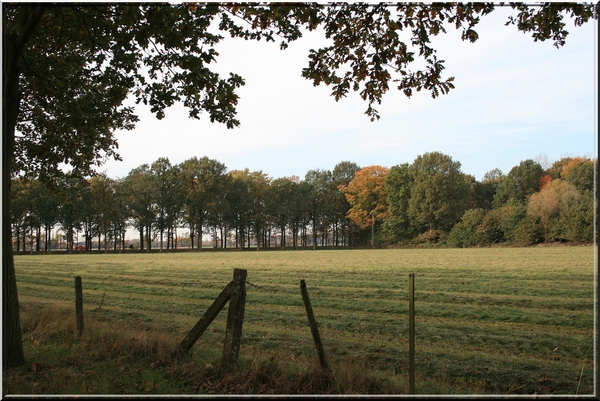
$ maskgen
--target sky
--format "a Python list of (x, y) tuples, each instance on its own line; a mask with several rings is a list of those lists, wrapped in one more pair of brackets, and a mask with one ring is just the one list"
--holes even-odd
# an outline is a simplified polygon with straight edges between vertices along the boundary
[(486, 172), (498, 168), (505, 174), (527, 158), (552, 162), (566, 156), (597, 157), (597, 20), (576, 28), (570, 19), (566, 19), (568, 34), (565, 45), (557, 50), (552, 41), (536, 42), (513, 26), (504, 26), (508, 15), (517, 13), (509, 8), (498, 8), (491, 14), (484, 17), (476, 28), (480, 39), (474, 43), (460, 41), (461, 32), (449, 26), (447, 33), (431, 39), (438, 58), (445, 60), (445, 77), (455, 76), (455, 89), (435, 99), (427, 92), (416, 93), (409, 99), (394, 87), (383, 98), (382, 105), (376, 105), (381, 118), (373, 123), (364, 113), (368, 106), (355, 91), (336, 103), (328, 86), (316, 86), (301, 76), (302, 68), (308, 67), (308, 51), (328, 44), (322, 32), (310, 32), (281, 51), (277, 43), (248, 41), (226, 37), (216, 48), (219, 55), (211, 68), (226, 77), (230, 71), (241, 75), (247, 83), (236, 92), (241, 96), (237, 108), (241, 127), (228, 130), (223, 124), (211, 123), (206, 112), (197, 120), (190, 119), (183, 105), (176, 105), (166, 110), (166, 118), (157, 121), (146, 106), (135, 106), (140, 120), (133, 131), (118, 131), (116, 136), (122, 161), (108, 161), (98, 170), (113, 178), (125, 177), (132, 169), (165, 156), (175, 165), (190, 158), (207, 156), (226, 165), (229, 171), (246, 169), (262, 172), (273, 178), (296, 176), (303, 178), (308, 171), (316, 169), (332, 170), (340, 161), (351, 161), (362, 167), (377, 165), (388, 167), (413, 162), (416, 157), (427, 152), (442, 152), (461, 164), (461, 171), (481, 180)]

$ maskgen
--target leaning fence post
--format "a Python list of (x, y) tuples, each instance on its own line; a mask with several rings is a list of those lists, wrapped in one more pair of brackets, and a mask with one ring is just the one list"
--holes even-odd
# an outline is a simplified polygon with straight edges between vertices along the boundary
[(327, 363), (322, 343), (320, 337), (317, 323), (314, 316), (311, 303), (309, 297), (305, 282), (305, 280), (301, 280), (300, 284), (302, 296), (304, 302), (311, 331), (316, 348), (319, 359), (320, 365), (323, 370), (327, 370)]
[(174, 355), (183, 355), (187, 353), (212, 322), (225, 305), (226, 305), (230, 298), (231, 290), (233, 284), (232, 282), (227, 285), (201, 318), (182, 341), (176, 351)]
[(246, 293), (245, 286), (247, 275), (247, 271), (242, 269), (234, 269), (233, 280), (229, 302), (229, 306), (224, 347), (222, 361), (222, 365), (228, 368), (235, 368), (238, 359), (241, 341), (242, 330), (242, 326), (244, 318)]
[(410, 273), (409, 276), (409, 394), (415, 394), (415, 339), (414, 304), (414, 273)]
[(84, 325), (83, 322), (83, 306), (82, 285), (82, 281), (81, 276), (75, 276), (75, 295), (76, 317), (77, 335), (80, 336), (82, 335)]

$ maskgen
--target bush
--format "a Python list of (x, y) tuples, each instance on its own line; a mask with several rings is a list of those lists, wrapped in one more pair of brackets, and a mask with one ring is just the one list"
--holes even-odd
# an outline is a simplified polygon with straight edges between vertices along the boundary
[(414, 244), (433, 244), (438, 243), (444, 240), (446, 235), (443, 231), (439, 230), (429, 230), (420, 234), (412, 240)]
[(513, 235), (513, 242), (519, 245), (525, 246), (534, 244), (539, 243), (544, 241), (544, 236), (541, 229), (537, 218), (531, 216), (527, 216), (519, 221), (514, 230)]
[(483, 242), (483, 236), (478, 229), (483, 221), (486, 212), (480, 208), (475, 209), (468, 209), (463, 215), (460, 222), (456, 224), (448, 236), (447, 241), (448, 245), (453, 246), (460, 247), (481, 245)]
[(502, 242), (504, 239), (504, 232), (502, 227), (501, 212), (500, 210), (490, 210), (484, 217), (481, 223), (478, 228), (478, 234), (481, 242), (479, 243), (482, 245), (486, 245), (498, 243)]
[(568, 221), (568, 227), (565, 239), (575, 242), (579, 242), (590, 243), (594, 241), (594, 200), (592, 191), (585, 191), (581, 198), (580, 203), (574, 212), (572, 220)]
[[(508, 242), (512, 242), (517, 243), (521, 241), (518, 239), (517, 230), (522, 220), (526, 218), (527, 214), (527, 206), (513, 200), (509, 200), (503, 207), (499, 209), (499, 220), (503, 235), (503, 239)], [(537, 227), (537, 221), (535, 223)]]

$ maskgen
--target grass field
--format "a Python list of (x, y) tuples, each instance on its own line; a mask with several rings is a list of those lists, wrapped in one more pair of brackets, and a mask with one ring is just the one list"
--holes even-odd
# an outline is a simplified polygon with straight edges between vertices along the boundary
[[(3, 373), (3, 394), (150, 394), (277, 393), (407, 394), (408, 390), (408, 274), (415, 272), (417, 394), (594, 394), (594, 246), (515, 248), (280, 251), (15, 256), (27, 366)], [(222, 311), (185, 359), (171, 360), (169, 355), (230, 280), (235, 267), (248, 270), (247, 300), (238, 372), (224, 373), (218, 370), (225, 330), (226, 310)], [(331, 370), (329, 381), (322, 381), (299, 286), (305, 279)], [(81, 339), (75, 336), (74, 276), (83, 277), (85, 331)]]

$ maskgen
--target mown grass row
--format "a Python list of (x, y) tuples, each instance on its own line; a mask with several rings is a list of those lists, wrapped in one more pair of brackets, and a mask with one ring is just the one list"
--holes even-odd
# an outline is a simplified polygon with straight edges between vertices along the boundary
[[(179, 342), (231, 279), (234, 267), (248, 270), (247, 300), (241, 354), (248, 365), (259, 365), (265, 370), (290, 370), (295, 362), (302, 368), (317, 364), (298, 283), (305, 278), (328, 358), (337, 369), (338, 382), (347, 384), (327, 392), (402, 392), (407, 390), (408, 350), (408, 272), (416, 273), (417, 393), (550, 394), (590, 394), (593, 390), (593, 357), (594, 247), (542, 247), (517, 249), (387, 250), (303, 251), (109, 255), (23, 256), (15, 257), (20, 301), (31, 314), (53, 301), (67, 306), (74, 300), (74, 276), (83, 276), (85, 319), (144, 332), (162, 332)], [(222, 312), (192, 350), (191, 360), (210, 367), (218, 357), (224, 335), (225, 316)], [(211, 390), (235, 391), (221, 382)], [(167, 392), (178, 391), (164, 384), (153, 390)], [(349, 384), (362, 377), (363, 387)], [(277, 362), (269, 362), (267, 355), (276, 356)], [(273, 392), (290, 391), (283, 387)]]

